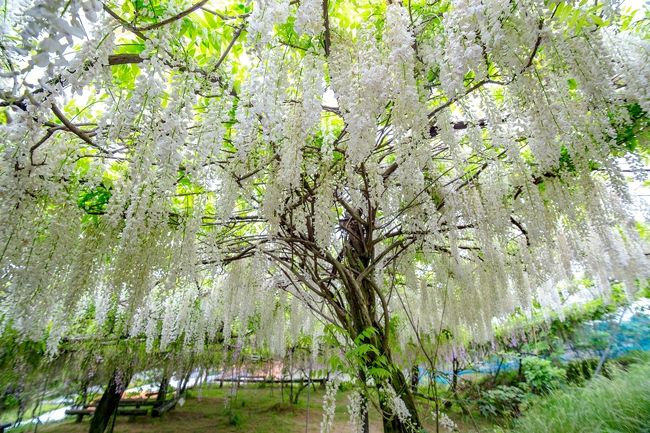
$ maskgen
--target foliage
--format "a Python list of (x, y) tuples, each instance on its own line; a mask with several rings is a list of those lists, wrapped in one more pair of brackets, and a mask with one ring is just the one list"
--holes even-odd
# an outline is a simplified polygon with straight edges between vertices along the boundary
[[(353, 310), (343, 269), (364, 268), (362, 284), (384, 258), (395, 263), (371, 307), (403, 305), (384, 284), (396, 285), (411, 299), (415, 286), (433, 288), (421, 305), (448, 298), (447, 310), (463, 310), (454, 297), (441, 293), (445, 274), (457, 296), (487, 285), (457, 278), (483, 275), (493, 292), (480, 315), (444, 326), (455, 336), (467, 335), (474, 325), (541, 301), (526, 284), (528, 253), (579, 259), (583, 247), (563, 240), (577, 236), (576, 227), (609, 226), (589, 215), (605, 203), (586, 201), (609, 193), (606, 179), (592, 171), (603, 170), (612, 179), (620, 175), (609, 161), (644, 146), (648, 115), (642, 91), (643, 64), (636, 61), (645, 41), (625, 11), (597, 5), (555, 3), (471, 8), (464, 2), (410, 2), (404, 6), (371, 2), (328, 1), (326, 10), (314, 2), (221, 2), (219, 11), (171, 0), (153, 4), (114, 1), (77, 10), (60, 1), (26, 10), (5, 5), (8, 31), (3, 45), (5, 114), (2, 177), (7, 219), (3, 233), (2, 280), (14, 304), (12, 325), (39, 333), (56, 321), (55, 332), (48, 334), (48, 350), (56, 352), (64, 334), (74, 329), (74, 320), (92, 309), (100, 333), (112, 329), (134, 337), (146, 333), (149, 351), (157, 344), (163, 351), (175, 340), (200, 347), (222, 325), (226, 336), (254, 321), (259, 331), (300, 306), (290, 298), (283, 301), (277, 291), (310, 291), (331, 310), (322, 318), (346, 328), (351, 339), (373, 322), (350, 326), (342, 312)], [(600, 240), (612, 251), (637, 248), (624, 211), (606, 201), (612, 220), (625, 221)], [(612, 52), (605, 72), (574, 69), (594, 44)], [(43, 88), (18, 92), (20, 79), (38, 66), (46, 67)], [(628, 284), (637, 273), (634, 253), (607, 271)], [(29, 291), (19, 287), (34, 287), (43, 319), (25, 322)], [(268, 313), (244, 306), (263, 296)], [(555, 251), (543, 233), (549, 233), (568, 249)], [(468, 108), (477, 105), (508, 115), (497, 116)], [(268, 273), (273, 291), (257, 290)], [(366, 256), (351, 239), (355, 236), (367, 243)], [(575, 213), (559, 202), (567, 193)], [(221, 314), (200, 319), (200, 308)], [(550, 276), (539, 259), (535, 273)], [(94, 26), (80, 29), (81, 15)], [(69, 90), (83, 94), (78, 100), (68, 98)], [(286, 341), (272, 341), (280, 353)], [(528, 127), (501, 128), (509, 122)], [(343, 220), (359, 225), (357, 234)], [(216, 302), (219, 308), (204, 307), (203, 302)], [(50, 279), (36, 269), (51, 269)], [(511, 297), (514, 287), (527, 291)], [(22, 249), (30, 237), (34, 248)], [(334, 100), (323, 106), (323, 94)], [(553, 116), (558, 106), (568, 112)], [(418, 276), (414, 268), (431, 270)]]
[[(611, 378), (613, 371), (617, 371), (621, 369), (626, 370), (635, 364), (644, 363), (650, 363), (650, 352), (634, 350), (626, 353), (624, 355), (613, 358), (609, 358), (605, 361), (601, 370), (601, 374), (607, 378)], [(568, 383), (579, 385), (581, 386), (591, 379), (596, 369), (599, 362), (599, 358), (587, 358), (568, 362), (565, 367), (566, 371), (566, 378)]]
[(552, 392), (547, 398), (538, 400), (523, 416), (515, 422), (514, 431), (521, 433), (539, 433), (551, 431), (557, 433), (600, 432), (625, 433), (641, 433), (647, 431), (647, 427), (650, 423), (650, 364), (645, 363), (632, 366), (627, 372), (621, 371), (614, 372), (612, 380), (601, 376), (593, 379), (584, 387), (573, 387)]
[(477, 403), (480, 412), (483, 416), (508, 418), (517, 417), (521, 412), (522, 406), (526, 401), (529, 395), (523, 390), (516, 386), (507, 386), (501, 385), (493, 389), (489, 390), (483, 393), (481, 398)]
[[(568, 383), (579, 385), (584, 385), (592, 376), (598, 364), (599, 360), (596, 358), (573, 360), (566, 365), (566, 378)], [(603, 366), (602, 373), (605, 377), (609, 376), (609, 369), (608, 367), (609, 363), (607, 363)]]
[(527, 383), (533, 392), (540, 394), (545, 394), (559, 387), (566, 378), (566, 371), (559, 367), (554, 366), (550, 360), (533, 357), (527, 357), (522, 360), (523, 366), (523, 373)]
[(243, 423), (241, 415), (237, 412), (233, 410), (230, 410), (228, 416), (228, 422), (231, 426), (238, 427)]
[(623, 355), (618, 357), (612, 361), (616, 362), (621, 368), (626, 369), (630, 366), (641, 363), (644, 364), (650, 364), (650, 352), (648, 351), (633, 350), (628, 352)]
[[(494, 321), (516, 313), (525, 317), (559, 308), (572, 293), (558, 293), (556, 286), (586, 276), (591, 282), (579, 294), (616, 300), (633, 295), (647, 275), (648, 259), (628, 205), (621, 157), (636, 167), (646, 145), (649, 110), (646, 30), (613, 2), (561, 2), (489, 0), (480, 4), (463, 0), (393, 2), (330, 0), (185, 1), (88, 0), (83, 2), (7, 0), (3, 6), (0, 138), (0, 330), (43, 344), (47, 357), (88, 345), (119, 363), (140, 363), (149, 354), (179, 353), (202, 354), (218, 344), (235, 346), (229, 361), (254, 350), (282, 358), (307, 336), (314, 354), (323, 341), (347, 350), (346, 367), (363, 385), (368, 380), (401, 394), (388, 400), (419, 425), (414, 399), (405, 383), (403, 362), (453, 353), (455, 344), (492, 342)], [(536, 366), (535, 391), (545, 393), (556, 372)], [(553, 352), (557, 341), (546, 339), (534, 352)], [(105, 340), (115, 340), (110, 349), (97, 349)], [(386, 414), (393, 410), (378, 398)]]

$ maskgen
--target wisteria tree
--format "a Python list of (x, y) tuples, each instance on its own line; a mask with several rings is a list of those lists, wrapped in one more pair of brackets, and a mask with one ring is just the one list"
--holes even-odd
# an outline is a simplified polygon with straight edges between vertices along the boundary
[(417, 431), (421, 421), (397, 353), (410, 341), (433, 366), (439, 354), (430, 348), (440, 332), (487, 342), (492, 336), (492, 320), (537, 303), (552, 308), (560, 302), (555, 284), (582, 274), (596, 281), (594, 296), (607, 296), (613, 281), (622, 282), (631, 295), (649, 267), (629, 212), (624, 169), (639, 167), (645, 154), (650, 103), (650, 48), (644, 21), (637, 22), (614, 1), (481, 0), (346, 1), (342, 0), (202, 0), (194, 3), (184, 0), (9, 0), (3, 9), (0, 198), (0, 282), (3, 327), (34, 339), (46, 337), (52, 354), (80, 316), (92, 308), (99, 329), (109, 315), (124, 335), (145, 336), (150, 351), (178, 340), (195, 351), (218, 332), (227, 340), (254, 322), (256, 341), (279, 354), (301, 334), (320, 336), (326, 326), (345, 344), (362, 349), (354, 368), (364, 392), (359, 404), (360, 430), (367, 399), (374, 388), (387, 432)]

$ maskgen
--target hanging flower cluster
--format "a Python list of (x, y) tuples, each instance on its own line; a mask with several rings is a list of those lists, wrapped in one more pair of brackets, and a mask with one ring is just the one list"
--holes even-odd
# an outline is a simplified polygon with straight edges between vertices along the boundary
[(324, 396), (323, 397), (323, 420), (321, 421), (320, 428), (320, 433), (330, 433), (332, 430), (334, 422), (336, 405), (336, 396), (340, 384), (338, 376), (327, 382)]
[(352, 433), (363, 433), (365, 420), (367, 415), (367, 402), (363, 395), (358, 391), (354, 391), (347, 396), (348, 400), (347, 410), (349, 415), (349, 425)]
[(340, 325), (350, 336), (392, 314), (402, 315), (399, 342), (415, 341), (415, 333), (437, 334), (443, 328), (460, 338), (488, 341), (493, 337), (493, 320), (519, 310), (530, 312), (536, 303), (555, 310), (563, 302), (556, 285), (581, 276), (595, 281), (593, 296), (609, 297), (612, 283), (621, 281), (630, 297), (647, 274), (648, 260), (631, 214), (623, 164), (637, 167), (642, 161), (631, 153), (650, 110), (648, 40), (613, 3), (609, 6), (503, 0), (393, 3), (317, 1), (260, 0), (246, 4), (191, 4), (168, 0), (155, 9), (129, 3), (10, 1), (3, 48), (0, 180), (0, 321), (30, 339), (47, 338), (50, 353), (91, 314), (100, 333), (145, 337), (148, 350), (182, 347), (199, 350), (210, 340), (242, 340), (253, 331), (255, 343), (280, 354), (301, 335), (320, 336), (323, 322)]
[(390, 384), (383, 384), (379, 389), (381, 399), (385, 400), (385, 406), (390, 412), (389, 416), (396, 417), (403, 425), (409, 425), (412, 423), (411, 418), (411, 414), (405, 404), (401, 397), (397, 395), (395, 391)]

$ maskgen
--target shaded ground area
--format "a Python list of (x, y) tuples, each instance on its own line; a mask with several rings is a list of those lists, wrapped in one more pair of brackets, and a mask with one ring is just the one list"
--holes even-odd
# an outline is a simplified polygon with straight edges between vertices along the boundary
[[(249, 386), (238, 389), (230, 411), (225, 405), (231, 390), (225, 387), (221, 389), (216, 387), (190, 392), (183, 406), (178, 406), (161, 418), (139, 417), (134, 421), (129, 421), (127, 417), (117, 417), (114, 433), (152, 433), (229, 432), (266, 433), (279, 432), (320, 432), (320, 423), (322, 419), (322, 401), (323, 391), (319, 389), (310, 391), (308, 407), (306, 391), (296, 407), (287, 403), (288, 398), (285, 391), (285, 403), (283, 403), (279, 387), (258, 388), (257, 386)], [(88, 431), (88, 419), (78, 425), (72, 418), (64, 422), (39, 428), (39, 431), (50, 433), (84, 433)], [(340, 392), (336, 412), (338, 425), (336, 431), (341, 433), (349, 431), (347, 424), (346, 396)], [(378, 432), (382, 430), (378, 419), (373, 421), (371, 432)]]
[[(247, 386), (239, 389), (230, 411), (225, 405), (230, 392), (228, 388), (211, 387), (200, 391), (194, 390), (190, 392), (184, 406), (178, 406), (162, 418), (139, 417), (134, 421), (129, 421), (127, 417), (117, 417), (113, 433), (233, 433), (237, 432), (256, 433), (297, 433), (301, 432), (319, 433), (322, 419), (322, 407), (323, 389), (310, 389), (309, 398), (309, 405), (307, 405), (307, 392), (302, 393), (298, 406), (292, 406), (287, 403), (287, 392), (283, 403), (279, 387), (269, 387)], [(78, 425), (72, 417), (64, 422), (39, 427), (38, 431), (45, 433), (87, 433), (89, 423), (88, 418)], [(347, 392), (338, 392), (337, 399), (335, 433), (349, 433), (347, 406)], [(375, 411), (370, 411), (371, 433), (382, 433), (380, 415)], [(459, 419), (457, 421), (462, 431), (476, 431)], [(426, 423), (431, 428), (431, 417)]]

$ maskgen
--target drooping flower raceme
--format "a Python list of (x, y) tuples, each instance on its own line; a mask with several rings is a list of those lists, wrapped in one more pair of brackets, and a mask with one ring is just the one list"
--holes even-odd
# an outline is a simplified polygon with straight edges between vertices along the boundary
[(320, 433), (328, 433), (332, 432), (334, 422), (336, 405), (336, 396), (340, 383), (337, 376), (326, 383), (326, 389), (323, 398), (323, 419), (320, 425)]
[(558, 310), (564, 299), (556, 288), (577, 277), (593, 280), (593, 296), (609, 297), (615, 281), (632, 297), (649, 266), (629, 205), (626, 172), (643, 175), (639, 135), (647, 123), (649, 65), (643, 25), (625, 26), (627, 17), (616, 7), (561, 3), (455, 0), (443, 6), (416, 0), (406, 5), (365, 2), (327, 2), (306, 1), (261, 0), (242, 5), (228, 1), (193, 9), (189, 2), (165, 1), (153, 9), (121, 2), (11, 2), (4, 27), (0, 145), (0, 274), (2, 327), (16, 329), (25, 339), (46, 339), (50, 354), (74, 331), (95, 328), (99, 334), (144, 338), (146, 348), (201, 350), (212, 340), (244, 340), (280, 355), (303, 334), (322, 335), (322, 322), (335, 324), (352, 336), (395, 315), (413, 318), (402, 322), (397, 341), (406, 347), (417, 332), (435, 334), (444, 328), (460, 339), (486, 342), (493, 338), (493, 321), (520, 310), (528, 315), (537, 306)]

